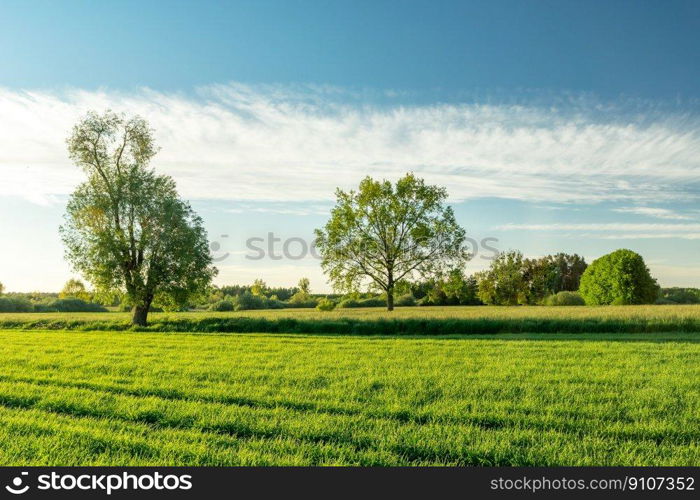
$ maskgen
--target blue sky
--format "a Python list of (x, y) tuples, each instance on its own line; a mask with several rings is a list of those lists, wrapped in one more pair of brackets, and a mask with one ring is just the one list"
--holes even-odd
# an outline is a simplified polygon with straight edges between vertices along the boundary
[[(460, 221), (477, 241), (492, 236), (498, 249), (519, 248), (529, 257), (562, 250), (594, 258), (621, 246), (641, 252), (662, 285), (700, 285), (700, 38), (700, 5), (696, 2), (545, 2), (379, 2), (174, 2), (4, 2), (0, 6), (0, 228), (4, 241), (0, 249), (0, 280), (11, 290), (55, 290), (73, 274), (63, 260), (57, 231), (68, 194), (82, 177), (67, 159), (64, 140), (74, 122), (89, 109), (111, 109), (144, 116), (155, 127), (162, 150), (153, 165), (176, 178), (181, 191), (204, 217), (212, 240), (218, 243), (220, 283), (246, 283), (261, 275), (274, 285), (292, 284), (307, 275), (316, 290), (328, 289), (315, 258), (247, 260), (246, 240), (274, 233), (294, 256), (301, 252), (299, 238), (310, 241), (313, 229), (323, 224), (336, 186), (352, 187), (366, 174), (394, 179), (409, 169), (447, 188)], [(473, 271), (488, 264), (483, 251), (469, 266)]]

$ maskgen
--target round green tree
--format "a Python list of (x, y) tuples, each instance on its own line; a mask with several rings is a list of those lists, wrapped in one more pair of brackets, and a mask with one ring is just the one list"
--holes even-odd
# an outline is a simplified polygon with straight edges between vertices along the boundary
[(581, 277), (580, 288), (579, 292), (588, 305), (609, 305), (642, 304), (654, 303), (658, 297), (659, 287), (656, 281), (651, 275), (642, 257), (633, 251), (625, 249), (620, 249), (597, 259), (589, 266)]

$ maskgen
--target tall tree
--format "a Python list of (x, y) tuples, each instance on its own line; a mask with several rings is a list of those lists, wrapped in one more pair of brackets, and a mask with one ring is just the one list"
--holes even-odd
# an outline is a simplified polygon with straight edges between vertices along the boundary
[(377, 181), (367, 176), (360, 184), (358, 190), (345, 191), (338, 189), (336, 193), (337, 200), (330, 219), (323, 229), (316, 229), (316, 245), (322, 257), (322, 267), (337, 290), (355, 291), (364, 283), (369, 282), (387, 293), (387, 310), (393, 310), (394, 289), (397, 281), (415, 276), (426, 277), (463, 264), (469, 257), (463, 246), (466, 232), (456, 222), (452, 209), (445, 205), (447, 190), (442, 187), (426, 185), (424, 181), (409, 173), (394, 184), (386, 180)]
[(522, 253), (516, 250), (511, 250), (506, 252), (502, 252), (492, 261), (488, 270), (477, 273), (478, 284), (478, 296), (485, 304), (504, 305), (526, 304), (529, 287), (524, 275), (524, 259)]
[(268, 291), (268, 287), (264, 280), (260, 279), (255, 279), (253, 283), (250, 288), (251, 293), (256, 296), (266, 296)]
[(123, 290), (133, 307), (132, 322), (136, 325), (146, 325), (148, 313), (156, 295), (167, 301), (185, 304), (190, 296), (204, 291), (215, 274), (202, 221), (186, 201), (179, 199), (174, 180), (168, 176), (157, 175), (149, 165), (157, 151), (151, 130), (145, 120), (139, 117), (129, 118), (108, 111), (101, 115), (91, 112), (75, 126), (67, 142), (70, 158), (87, 174), (87, 180), (76, 188), (67, 205), (66, 222), (60, 229), (67, 252), (67, 257), (75, 269), (100, 290)]
[(554, 293), (561, 291), (578, 291), (581, 277), (588, 266), (584, 258), (576, 254), (572, 254), (558, 253), (547, 257), (557, 268), (557, 277)]
[(76, 298), (85, 301), (90, 301), (90, 294), (87, 290), (83, 282), (79, 280), (75, 279), (69, 279), (65, 284), (62, 290), (59, 294), (59, 298), (63, 299), (66, 298)]
[(558, 268), (551, 257), (548, 256), (535, 259), (525, 259), (523, 262), (522, 273), (526, 288), (525, 298), (524, 303), (533, 305), (542, 303), (546, 297), (559, 291), (558, 285), (561, 280)]
[(304, 277), (299, 280), (298, 285), (299, 291), (307, 295), (311, 294), (310, 293), (310, 281), (308, 278)]

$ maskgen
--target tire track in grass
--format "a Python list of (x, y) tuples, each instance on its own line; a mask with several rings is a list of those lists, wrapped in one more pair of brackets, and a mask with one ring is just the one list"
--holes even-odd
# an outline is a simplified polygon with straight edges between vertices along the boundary
[[(67, 407), (59, 408), (52, 406), (28, 406), (7, 404), (7, 398), (0, 398), (0, 406), (6, 409), (37, 412), (66, 417), (91, 425), (96, 421), (104, 423), (117, 421), (121, 423), (140, 425), (145, 425), (156, 430), (162, 429), (187, 432), (196, 432), (204, 438), (209, 434), (219, 436), (223, 436), (239, 440), (244, 444), (251, 441), (266, 440), (272, 443), (278, 443), (280, 439), (302, 445), (312, 445), (335, 448), (341, 451), (350, 451), (361, 457), (363, 452), (381, 452), (394, 454), (394, 460), (382, 462), (358, 460), (357, 465), (416, 465), (422, 463), (464, 465), (512, 465), (516, 463), (524, 465), (538, 465), (535, 461), (515, 462), (509, 457), (519, 454), (500, 453), (445, 450), (437, 450), (414, 443), (406, 443), (401, 440), (397, 443), (390, 443), (380, 448), (375, 448), (370, 441), (361, 443), (345, 440), (338, 440), (336, 435), (295, 436), (279, 432), (263, 432), (255, 431), (248, 426), (236, 424), (181, 428), (162, 423), (152, 424), (135, 419), (126, 419), (114, 414), (106, 416), (97, 412), (90, 413), (86, 411), (73, 412), (67, 411)], [(0, 417), (0, 427), (3, 422)]]
[[(581, 425), (580, 421), (536, 419), (529, 415), (466, 415), (458, 417), (448, 416), (415, 416), (405, 409), (393, 412), (354, 413), (349, 416), (367, 417), (375, 423), (394, 421), (403, 424), (421, 425), (429, 423), (473, 427), (486, 431), (514, 429), (531, 429), (543, 432), (557, 432), (574, 437), (592, 433), (599, 436), (613, 438), (618, 441), (651, 441), (657, 444), (666, 442), (679, 445), (687, 445), (697, 441), (699, 433), (690, 429), (664, 428), (656, 430), (644, 429), (630, 429), (611, 430), (592, 428)], [(8, 407), (39, 408), (61, 414), (102, 418), (119, 418), (124, 420), (143, 423), (159, 427), (182, 428), (192, 428), (244, 438), (271, 438), (286, 434), (284, 429), (262, 430), (240, 422), (227, 422), (197, 426), (197, 414), (181, 415), (173, 421), (163, 420), (167, 417), (161, 410), (145, 410), (133, 415), (116, 415), (107, 410), (101, 410), (69, 401), (48, 401), (40, 396), (32, 397), (9, 395), (0, 391), (0, 405)], [(314, 442), (345, 442), (361, 449), (371, 449), (372, 438), (359, 439), (351, 435), (341, 437), (332, 432), (317, 432), (303, 437)], [(234, 404), (254, 410), (274, 410), (280, 407), (289, 410), (295, 418), (304, 418), (309, 409), (298, 410), (266, 402), (263, 407), (246, 404)], [(146, 397), (169, 401), (180, 399), (163, 398), (157, 395), (133, 395), (135, 391), (118, 389), (115, 393), (125, 398), (137, 400)], [(78, 391), (100, 394), (105, 391), (94, 388), (79, 388)], [(345, 417), (348, 413), (327, 413), (330, 417)], [(23, 382), (31, 387), (43, 385), (30, 382)], [(218, 401), (204, 403), (212, 406), (222, 404)], [(197, 400), (183, 399), (188, 403), (197, 403)], [(312, 413), (326, 413), (320, 410)]]
[[(332, 429), (325, 431), (316, 429), (309, 432), (297, 429), (273, 428), (264, 429), (242, 422), (226, 422), (195, 425), (189, 421), (184, 428), (245, 439), (281, 439), (292, 438), (304, 443), (322, 445), (331, 444), (351, 447), (355, 453), (385, 450), (411, 462), (418, 460), (430, 462), (439, 461), (462, 465), (510, 465), (517, 463), (524, 465), (535, 465), (542, 462), (532, 460), (525, 462), (513, 462), (511, 453), (497, 455), (485, 450), (473, 451), (466, 449), (455, 450), (444, 447), (451, 444), (438, 443), (438, 450), (428, 446), (404, 441), (412, 435), (395, 437), (393, 441), (378, 443), (373, 436), (382, 435), (375, 430), (362, 429), (367, 436), (356, 436), (347, 431), (340, 434)], [(29, 398), (9, 398), (3, 393), (0, 397), (0, 406), (30, 409), (30, 408), (63, 415), (148, 424), (157, 429), (170, 428), (183, 429), (182, 421), (165, 421), (156, 419), (146, 415), (128, 415), (100, 410), (91, 406), (83, 406), (65, 401), (57, 401), (33, 400)], [(467, 425), (461, 432), (475, 430)], [(378, 424), (376, 419), (362, 423)], [(420, 429), (408, 429), (415, 433)], [(553, 438), (558, 434), (550, 431)], [(568, 436), (558, 436), (563, 439)]]
[[(23, 439), (31, 439), (33, 443), (46, 437), (50, 443), (70, 443), (76, 459), (75, 463), (58, 463), (49, 465), (84, 465), (85, 456), (81, 447), (86, 441), (93, 452), (100, 453), (111, 450), (120, 453), (125, 451), (129, 453), (129, 459), (147, 457), (160, 458), (149, 465), (164, 465), (163, 458), (167, 459), (175, 453), (181, 460), (177, 462), (165, 462), (165, 465), (241, 465), (240, 461), (231, 461), (231, 452), (270, 447), (270, 451), (280, 452), (286, 448), (293, 450), (295, 455), (308, 454), (309, 459), (303, 463), (313, 463), (314, 457), (319, 460), (326, 459), (349, 461), (361, 465), (398, 465), (396, 460), (378, 460), (377, 456), (371, 455), (354, 454), (351, 449), (330, 445), (321, 446), (299, 443), (297, 439), (244, 440), (229, 436), (207, 433), (189, 429), (175, 429), (155, 430), (145, 424), (60, 415), (36, 409), (0, 409), (0, 437), (6, 429), (8, 434), (17, 437), (13, 442)], [(30, 464), (26, 458), (16, 465), (47, 465), (46, 460)], [(12, 452), (6, 444), (0, 453)], [(199, 448), (202, 452), (198, 454), (192, 451)]]

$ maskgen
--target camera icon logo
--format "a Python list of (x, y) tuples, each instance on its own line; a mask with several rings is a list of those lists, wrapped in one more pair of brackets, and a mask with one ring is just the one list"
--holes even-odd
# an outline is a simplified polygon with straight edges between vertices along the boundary
[(5, 487), (7, 491), (13, 494), (19, 495), (24, 493), (28, 491), (29, 485), (22, 487), (23, 481), (23, 476), (27, 476), (29, 472), (21, 472), (21, 476), (15, 477), (12, 481), (12, 486), (6, 485)]

